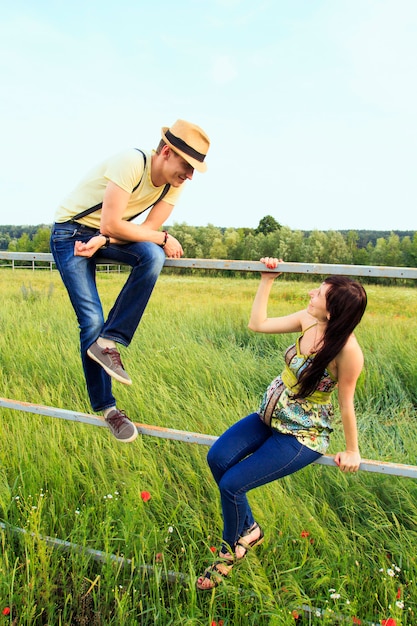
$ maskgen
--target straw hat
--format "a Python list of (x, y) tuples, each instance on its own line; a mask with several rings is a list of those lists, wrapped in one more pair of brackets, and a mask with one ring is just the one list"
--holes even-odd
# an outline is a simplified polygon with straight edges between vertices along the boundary
[(206, 172), (207, 166), (204, 162), (210, 143), (209, 138), (201, 128), (193, 124), (183, 120), (177, 120), (170, 128), (166, 127), (162, 127), (162, 138), (168, 146), (169, 146), (178, 154), (182, 157), (194, 168), (200, 172)]

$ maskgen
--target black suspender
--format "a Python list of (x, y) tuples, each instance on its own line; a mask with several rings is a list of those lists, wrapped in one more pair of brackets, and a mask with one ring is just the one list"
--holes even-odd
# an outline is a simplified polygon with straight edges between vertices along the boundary
[[(71, 218), (71, 221), (76, 221), (92, 213), (101, 209), (103, 204), (102, 202), (81, 212)], [(168, 192), (170, 188), (170, 184), (167, 183), (158, 199), (142, 211), (133, 216), (127, 219), (130, 221), (134, 219), (139, 215), (147, 210), (163, 199)], [(144, 152), (137, 148), (135, 149), (142, 153), (144, 161), (144, 169), (141, 177), (139, 181), (133, 189), (132, 193), (137, 189), (142, 181), (146, 166), (146, 156)]]

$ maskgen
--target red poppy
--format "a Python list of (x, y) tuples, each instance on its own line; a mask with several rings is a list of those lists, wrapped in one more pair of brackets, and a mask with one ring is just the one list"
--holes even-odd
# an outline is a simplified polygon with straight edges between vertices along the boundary
[(217, 549), (216, 547), (212, 546), (211, 545), (210, 550), (212, 553), (216, 553)]
[(299, 611), (293, 610), (292, 612), (292, 616), (294, 620), (298, 620), (300, 616), (298, 612)]
[(142, 491), (141, 494), (141, 499), (145, 502), (149, 501), (151, 498), (151, 494), (147, 491)]
[(308, 531), (304, 530), (301, 533), (301, 537), (304, 538), (308, 537), (310, 533)]
[(401, 590), (402, 589), (398, 588), (396, 598), (398, 601), (401, 597)]
[(387, 620), (381, 620), (381, 625), (384, 626), (397, 626), (396, 621), (396, 620), (392, 618), (388, 618)]
[(361, 620), (358, 618), (354, 616), (353, 619), (353, 623), (359, 625), (361, 624)]
[(2, 614), (6, 616), (10, 615), (10, 611), (11, 612), (9, 607), (5, 607), (2, 612)]

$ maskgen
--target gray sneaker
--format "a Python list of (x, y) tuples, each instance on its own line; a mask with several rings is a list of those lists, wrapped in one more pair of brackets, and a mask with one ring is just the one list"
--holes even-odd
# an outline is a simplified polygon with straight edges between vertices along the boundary
[(132, 381), (127, 373), (124, 369), (119, 352), (114, 348), (103, 348), (96, 342), (94, 342), (87, 351), (88, 356), (95, 361), (100, 364), (107, 373), (118, 381), (127, 385), (131, 385)]
[(119, 410), (116, 408), (111, 411), (105, 419), (108, 426), (112, 433), (118, 441), (128, 443), (134, 441), (139, 434), (135, 425), (127, 416), (124, 411)]

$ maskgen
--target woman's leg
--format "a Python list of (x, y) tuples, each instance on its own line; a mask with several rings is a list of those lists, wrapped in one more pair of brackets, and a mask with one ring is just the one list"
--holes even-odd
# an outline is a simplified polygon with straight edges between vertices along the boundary
[(208, 455), (208, 463), (220, 490), (224, 523), (223, 541), (230, 546), (234, 546), (241, 535), (252, 526), (254, 521), (246, 494), (250, 490), (297, 471), (320, 457), (320, 454), (299, 443), (296, 438), (290, 435), (284, 435), (264, 424), (260, 419), (258, 414), (254, 413), (239, 421), (222, 435), (211, 448)]
[[(207, 456), (207, 460), (215, 481), (219, 485), (223, 476), (229, 469), (237, 464), (243, 459), (257, 450), (265, 441), (271, 437), (272, 432), (270, 428), (263, 423), (257, 413), (252, 413), (233, 425), (219, 437), (210, 449)], [(254, 521), (252, 511), (247, 503), (245, 518), (240, 533), (252, 527)], [(239, 528), (235, 531), (227, 529), (226, 536), (238, 534), (239, 537)]]
[[(235, 558), (243, 558), (249, 546), (258, 544), (263, 536), (258, 525), (253, 523), (253, 517), (246, 495), (249, 490), (295, 472), (316, 460), (322, 455), (300, 444), (292, 435), (284, 435), (266, 426), (260, 419), (258, 414), (251, 414), (236, 424), (217, 440), (208, 455), (209, 463), (220, 491), (224, 524), (223, 539), (223, 546), (220, 552), (222, 560), (211, 565), (197, 581), (197, 587), (202, 590), (208, 590), (220, 583), (222, 577), (228, 574)], [(244, 533), (244, 542), (240, 539)]]

